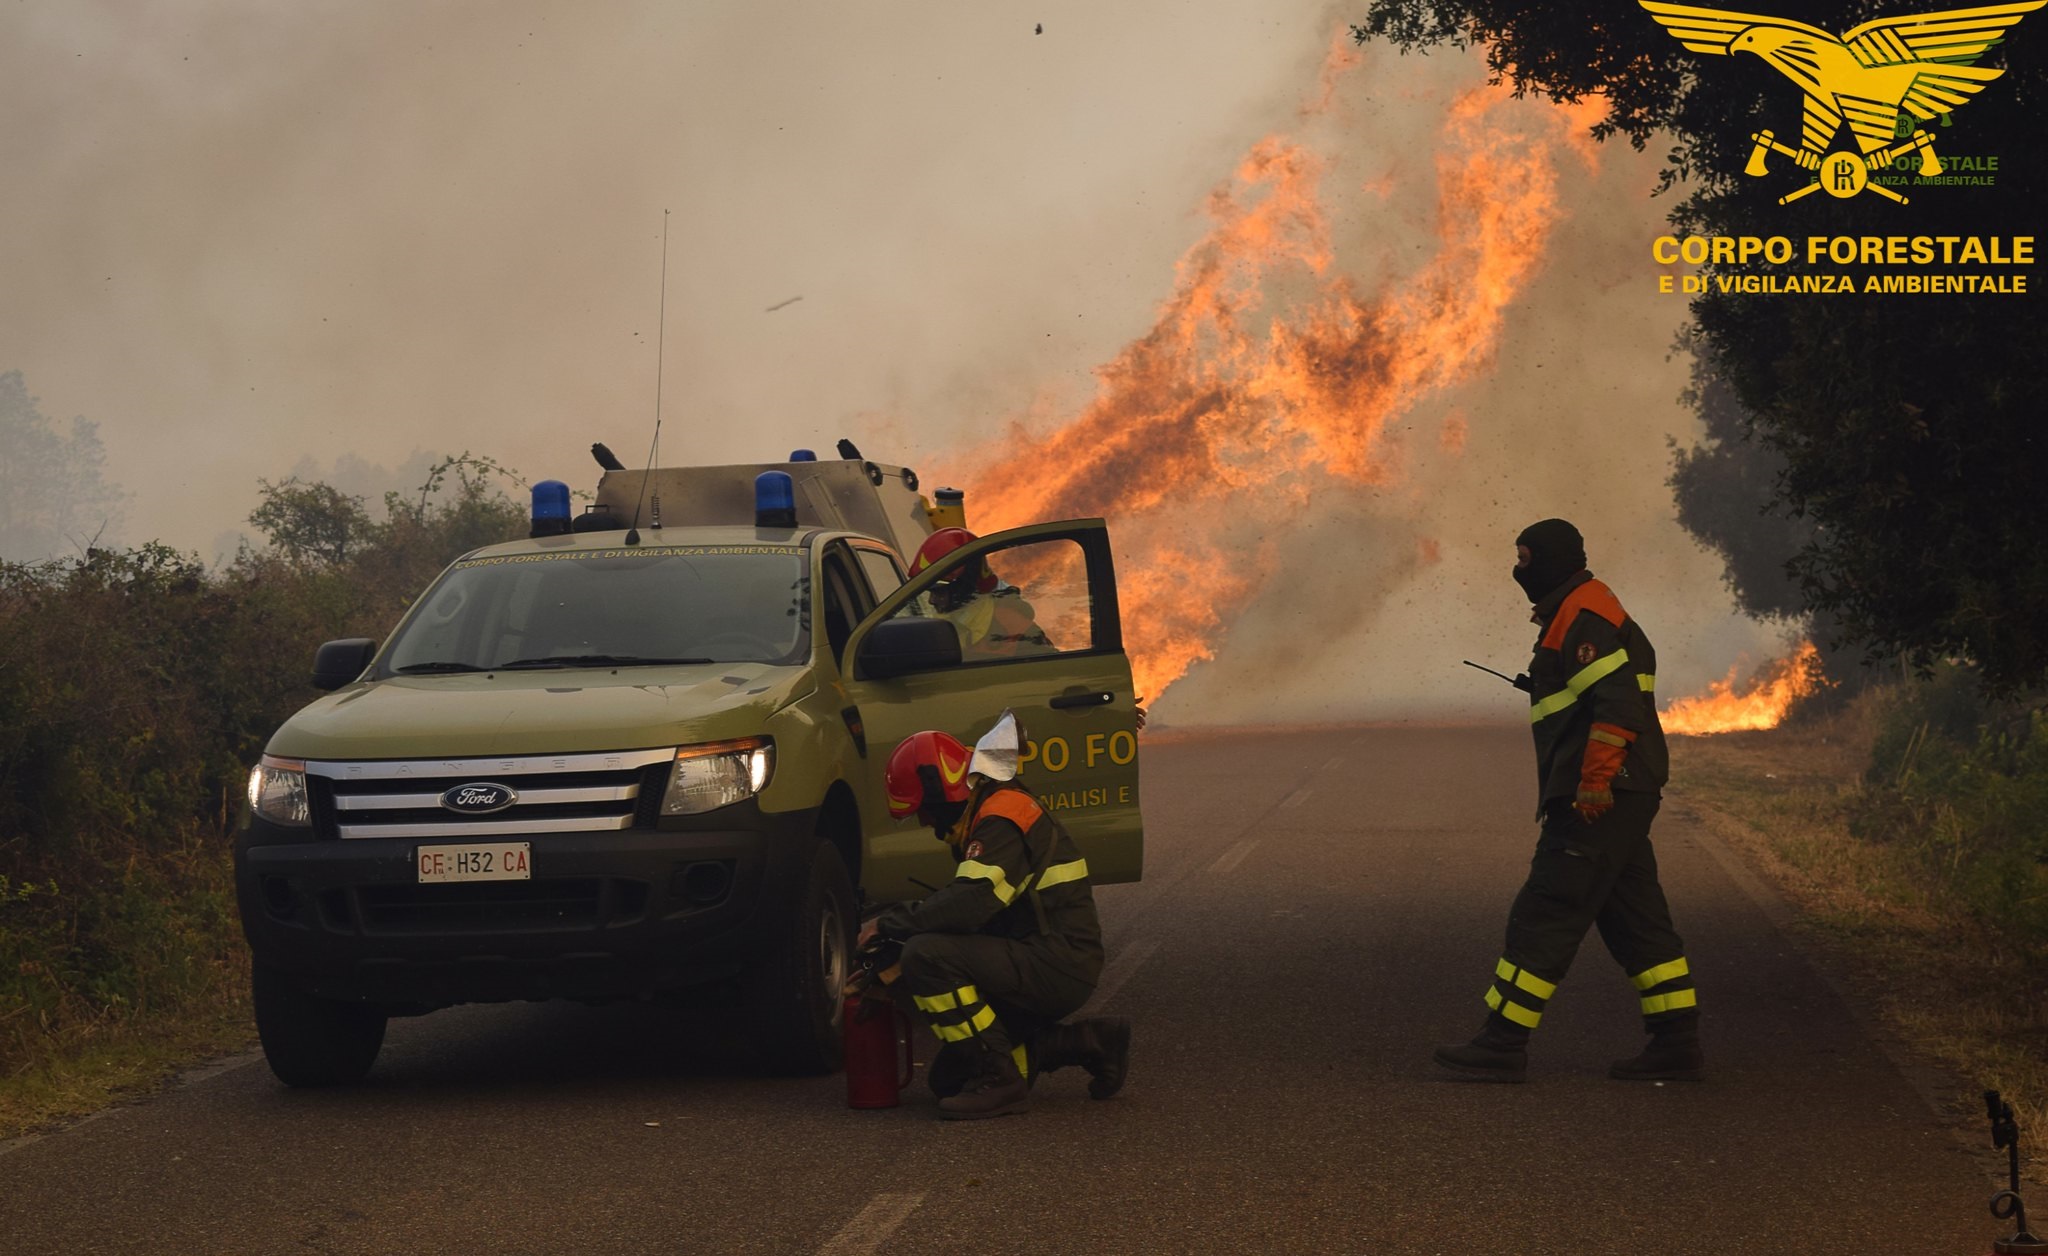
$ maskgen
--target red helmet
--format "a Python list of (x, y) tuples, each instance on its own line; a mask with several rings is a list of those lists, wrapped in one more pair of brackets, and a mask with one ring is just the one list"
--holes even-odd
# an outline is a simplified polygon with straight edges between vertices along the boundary
[(900, 743), (889, 759), (885, 775), (890, 815), (899, 819), (920, 812), (931, 799), (927, 790), (936, 790), (944, 801), (965, 803), (972, 794), (967, 782), (971, 752), (959, 740), (942, 731), (926, 730), (911, 735)]
[[(922, 572), (938, 564), (945, 555), (976, 540), (976, 536), (964, 528), (950, 527), (936, 530), (921, 545), (910, 566), (909, 574), (913, 579)], [(983, 594), (992, 593), (997, 587), (996, 577), (985, 562), (977, 564), (979, 571), (975, 578), (974, 591)], [(968, 575), (963, 565), (962, 569), (948, 573), (946, 579), (956, 581), (962, 580)]]

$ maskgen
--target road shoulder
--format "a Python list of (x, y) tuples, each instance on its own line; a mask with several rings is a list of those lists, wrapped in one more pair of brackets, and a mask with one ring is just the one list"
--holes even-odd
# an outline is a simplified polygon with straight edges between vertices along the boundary
[(1966, 923), (1943, 917), (1918, 889), (1915, 870), (1903, 853), (1857, 838), (1850, 825), (1870, 742), (1853, 711), (1792, 729), (1674, 739), (1674, 776), (1667, 805), (1694, 821), (1704, 849), (1806, 958), (1917, 1094), (2002, 1187), (2004, 1160), (1992, 1152), (1981, 1092), (1999, 1088), (2020, 1110), (2027, 1179), (2036, 1189), (2048, 1185), (2048, 1149), (2040, 1140), (2048, 1125), (2048, 1058), (2040, 1050), (2038, 999), (2002, 983), (1998, 941)]

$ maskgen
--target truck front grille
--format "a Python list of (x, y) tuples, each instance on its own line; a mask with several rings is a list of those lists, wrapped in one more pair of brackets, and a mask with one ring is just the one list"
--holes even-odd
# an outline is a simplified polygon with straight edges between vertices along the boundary
[(594, 878), (439, 885), (386, 885), (365, 887), (355, 892), (361, 908), (361, 929), (367, 935), (413, 935), (522, 932), (586, 928), (613, 916), (629, 919), (638, 916), (646, 900), (646, 884), (639, 882), (612, 882), (611, 912), (606, 912), (606, 881)]
[[(379, 837), (445, 839), (628, 829), (653, 823), (673, 759), (673, 748), (593, 754), (433, 761), (307, 762), (314, 822), (321, 836), (347, 839)], [(445, 794), (467, 785), (496, 785), (511, 790), (517, 799), (510, 806), (483, 814), (465, 813), (443, 805)]]

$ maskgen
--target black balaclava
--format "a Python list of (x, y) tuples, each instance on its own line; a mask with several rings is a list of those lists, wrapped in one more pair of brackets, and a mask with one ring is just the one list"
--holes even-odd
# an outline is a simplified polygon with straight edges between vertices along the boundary
[(953, 829), (957, 826), (967, 807), (967, 800), (957, 801), (946, 799), (937, 767), (929, 764), (920, 764), (918, 773), (923, 790), (919, 818), (933, 829), (937, 839), (951, 842)]
[(1513, 577), (1534, 605), (1587, 564), (1581, 534), (1571, 523), (1553, 517), (1531, 525), (1516, 538), (1516, 546), (1526, 546), (1532, 554), (1528, 565), (1515, 567)]

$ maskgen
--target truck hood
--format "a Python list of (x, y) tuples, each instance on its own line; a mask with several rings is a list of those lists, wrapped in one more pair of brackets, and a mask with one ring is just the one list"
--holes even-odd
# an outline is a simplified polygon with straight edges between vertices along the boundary
[(762, 732), (770, 715), (809, 690), (806, 667), (732, 663), (689, 666), (551, 670), (395, 678), (351, 685), (300, 710), (273, 735), (266, 749), (276, 756), (313, 760), (435, 759), (636, 749), (746, 736)]

